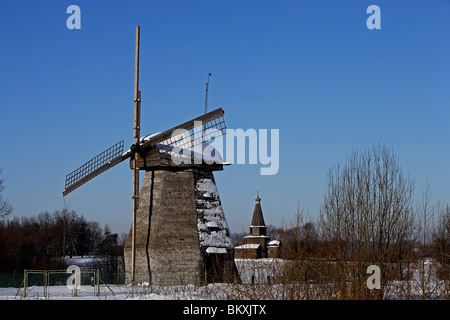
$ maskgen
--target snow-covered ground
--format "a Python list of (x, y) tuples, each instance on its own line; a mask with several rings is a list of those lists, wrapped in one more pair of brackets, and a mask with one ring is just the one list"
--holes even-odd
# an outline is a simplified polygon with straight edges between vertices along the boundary
[[(78, 292), (78, 296), (73, 297), (73, 290), (66, 285), (55, 285), (49, 286), (46, 294), (44, 286), (31, 286), (27, 287), (27, 296), (24, 298), (24, 288), (0, 288), (0, 300), (41, 299), (72, 300), (72, 299), (97, 300), (185, 300), (193, 299), (198, 300), (225, 299), (231, 295), (236, 289), (234, 284), (208, 284), (208, 286), (183, 285), (177, 286), (164, 287), (151, 286), (147, 283), (138, 284), (134, 286), (121, 284), (119, 285), (100, 283), (99, 294), (96, 294), (93, 286), (89, 285), (82, 285)], [(260, 259), (256, 260), (250, 259), (236, 259), (235, 262), (241, 277), (242, 284), (240, 285), (245, 287), (251, 284), (253, 274), (255, 285), (265, 284), (267, 279), (283, 261), (279, 259)], [(65, 258), (65, 262), (69, 264), (73, 264), (83, 268), (88, 268), (97, 262), (100, 258), (93, 256)], [(67, 273), (67, 278), (71, 275)]]
[[(73, 292), (67, 285), (50, 285), (46, 295), (43, 286), (31, 286), (27, 288), (27, 296), (24, 297), (24, 288), (0, 288), (0, 300), (122, 300), (199, 300), (256, 299), (261, 298), (266, 299), (290, 299), (294, 287), (300, 288), (296, 284), (290, 283), (283, 284), (271, 282), (272, 276), (277, 276), (277, 271), (282, 270), (286, 261), (279, 259), (260, 259), (256, 260), (248, 259), (236, 259), (235, 262), (241, 278), (242, 284), (209, 284), (205, 286), (184, 285), (163, 287), (151, 286), (147, 283), (136, 285), (116, 285), (100, 283), (99, 294), (95, 291), (93, 286), (84, 283), (79, 290), (78, 296), (74, 297)], [(389, 284), (385, 289), (386, 299), (449, 299), (449, 281), (439, 280), (417, 269), (413, 280), (408, 282), (404, 281), (396, 281)], [(66, 261), (84, 267), (89, 267), (91, 263), (97, 259), (96, 257), (83, 257)], [(328, 292), (325, 296), (317, 295), (316, 299), (332, 299)], [(302, 294), (294, 293), (296, 299), (302, 298)], [(309, 287), (313, 293), (315, 284), (311, 283)], [(429, 267), (430, 263), (426, 262), (425, 268)]]
[(44, 286), (32, 286), (27, 288), (27, 298), (23, 297), (23, 287), (18, 292), (18, 288), (0, 288), (0, 300), (48, 300), (46, 299), (55, 300), (178, 300), (201, 299), (211, 299), (211, 294), (207, 292), (214, 290), (214, 285), (209, 285), (207, 288), (203, 287), (197, 287), (192, 285), (158, 288), (145, 285), (130, 286), (122, 285), (107, 285), (100, 284), (100, 293), (96, 295), (92, 286), (88, 285), (82, 285), (77, 296), (73, 297), (73, 291), (64, 285), (54, 286), (50, 286), (48, 290), (48, 296), (44, 295)]

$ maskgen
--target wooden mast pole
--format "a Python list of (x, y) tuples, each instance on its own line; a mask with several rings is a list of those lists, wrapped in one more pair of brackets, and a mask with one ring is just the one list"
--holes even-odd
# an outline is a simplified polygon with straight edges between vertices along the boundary
[[(133, 208), (132, 231), (132, 242), (131, 265), (131, 282), (134, 283), (135, 281), (135, 273), (136, 251), (136, 219), (138, 207), (139, 193), (139, 176), (138, 159), (139, 155), (138, 148), (136, 148), (134, 160), (133, 179)], [(140, 135), (140, 102), (139, 79), (139, 56), (140, 34), (140, 26), (136, 26), (136, 35), (135, 58), (135, 68), (134, 91), (134, 133), (135, 143), (137, 147), (139, 145)]]

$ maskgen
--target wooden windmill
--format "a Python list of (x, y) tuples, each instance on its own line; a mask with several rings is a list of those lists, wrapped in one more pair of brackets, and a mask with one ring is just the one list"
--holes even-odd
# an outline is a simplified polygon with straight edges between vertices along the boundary
[[(234, 262), (234, 254), (231, 236), (223, 211), (212, 171), (223, 170), (223, 165), (220, 156), (208, 143), (213, 139), (225, 134), (224, 111), (220, 108), (159, 133), (140, 138), (140, 116), (141, 94), (139, 90), (139, 49), (140, 27), (136, 26), (135, 82), (134, 91), (134, 134), (135, 142), (128, 151), (123, 152), (123, 140), (93, 158), (82, 166), (67, 175), (63, 195), (65, 196), (99, 174), (128, 159), (133, 173), (133, 217), (130, 232), (124, 248), (126, 279), (127, 283), (149, 282), (155, 285), (170, 285), (184, 283), (194, 283), (199, 284), (212, 281), (235, 281), (239, 279)], [(145, 171), (142, 189), (139, 194), (139, 170)], [(205, 150), (209, 150), (208, 155), (213, 155), (214, 162), (203, 157)]]

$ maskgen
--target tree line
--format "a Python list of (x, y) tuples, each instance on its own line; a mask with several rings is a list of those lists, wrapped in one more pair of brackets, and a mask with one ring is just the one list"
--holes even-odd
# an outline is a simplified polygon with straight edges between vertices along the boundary
[(123, 247), (119, 240), (118, 234), (112, 233), (107, 224), (103, 229), (97, 221), (88, 221), (81, 215), (72, 210), (55, 210), (52, 214), (48, 212), (39, 213), (36, 217), (15, 217), (11, 219), (0, 219), (0, 272), (22, 271), (24, 269), (58, 269), (65, 268), (64, 257), (97, 255), (102, 256), (118, 256), (123, 255)]

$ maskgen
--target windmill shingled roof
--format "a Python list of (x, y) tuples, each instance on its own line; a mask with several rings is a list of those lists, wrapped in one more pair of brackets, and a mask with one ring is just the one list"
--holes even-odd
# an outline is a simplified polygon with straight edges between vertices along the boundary
[(260, 203), (261, 200), (258, 195), (255, 199), (255, 206), (252, 219), (251, 225), (254, 226), (265, 226), (265, 224), (264, 220)]

